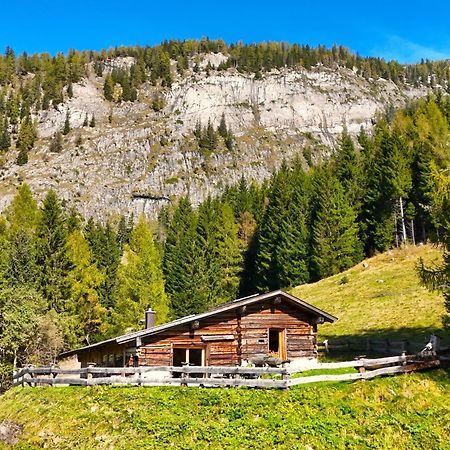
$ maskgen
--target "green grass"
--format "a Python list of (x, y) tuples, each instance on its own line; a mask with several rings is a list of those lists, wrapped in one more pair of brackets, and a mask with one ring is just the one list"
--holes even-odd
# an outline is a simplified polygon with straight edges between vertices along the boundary
[(438, 370), (425, 374), (413, 374), (373, 380), (369, 382), (335, 383), (295, 387), (288, 391), (237, 389), (96, 387), (92, 388), (15, 388), (0, 399), (0, 423), (4, 420), (15, 421), (24, 427), (21, 438), (15, 449), (32, 449), (45, 447), (55, 449), (279, 449), (449, 449), (450, 415), (448, 396), (450, 386), (447, 372)]
[(362, 262), (345, 272), (312, 284), (299, 286), (291, 290), (293, 294), (340, 318), (336, 323), (319, 326), (319, 335), (322, 339), (342, 336), (357, 337), (363, 335), (374, 335), (382, 337), (403, 338), (414, 338), (427, 336), (433, 331), (443, 335), (442, 319), (445, 310), (443, 297), (420, 286), (415, 267), (421, 256), (426, 262), (438, 261), (441, 257), (441, 250), (428, 245), (418, 247), (411, 247), (392, 251), (378, 255), (365, 261), (369, 266), (365, 268)]

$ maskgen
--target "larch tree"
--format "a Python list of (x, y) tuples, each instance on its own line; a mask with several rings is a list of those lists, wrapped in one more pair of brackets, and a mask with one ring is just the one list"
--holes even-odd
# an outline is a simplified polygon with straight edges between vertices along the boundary
[(113, 328), (115, 332), (123, 332), (129, 329), (140, 329), (140, 319), (144, 317), (144, 311), (151, 307), (156, 313), (156, 323), (164, 323), (169, 318), (169, 308), (168, 299), (165, 292), (160, 253), (155, 244), (152, 231), (144, 216), (141, 216), (131, 234), (129, 245), (125, 246), (124, 254), (118, 272), (118, 299), (112, 314)]
[(69, 313), (75, 316), (79, 324), (79, 332), (80, 340), (88, 345), (101, 335), (105, 333), (105, 317), (106, 309), (101, 304), (97, 289), (104, 280), (105, 276), (92, 261), (92, 256), (87, 242), (80, 230), (75, 230), (69, 235), (67, 244), (68, 250), (68, 256), (72, 265), (72, 270), (67, 274), (70, 280), (71, 290), (71, 307)]

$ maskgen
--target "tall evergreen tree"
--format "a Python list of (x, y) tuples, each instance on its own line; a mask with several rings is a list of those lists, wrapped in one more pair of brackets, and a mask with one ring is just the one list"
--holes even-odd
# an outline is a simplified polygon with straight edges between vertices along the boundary
[(267, 208), (263, 217), (258, 234), (256, 264), (257, 286), (260, 291), (270, 290), (304, 283), (309, 280), (308, 259), (308, 246), (309, 236), (307, 226), (309, 195), (308, 178), (301, 168), (300, 163), (296, 161), (291, 169), (285, 163), (274, 177), (269, 192)]
[(89, 344), (97, 340), (106, 331), (105, 322), (104, 324), (106, 309), (101, 305), (97, 289), (104, 279), (104, 275), (92, 261), (92, 257), (88, 244), (80, 230), (75, 230), (68, 236), (68, 256), (72, 265), (72, 268), (68, 275), (71, 287), (71, 309), (70, 314), (75, 315), (79, 326), (77, 329), (82, 342)]
[(316, 168), (313, 177), (313, 187), (312, 196), (313, 200), (311, 222), (312, 231), (311, 240), (311, 271), (315, 280), (335, 274), (350, 267), (362, 258), (362, 246), (358, 238), (358, 227), (356, 221), (356, 214), (350, 204), (338, 179), (334, 177), (329, 166)]
[(36, 231), (37, 243), (37, 263), (39, 270), (39, 289), (47, 300), (50, 307), (57, 312), (61, 312), (65, 311), (67, 302), (70, 297), (70, 290), (71, 288), (68, 274), (72, 266), (67, 254), (67, 233), (64, 215), (59, 201), (54, 190), (49, 190), (42, 205)]
[(65, 135), (69, 134), (71, 130), (70, 121), (70, 116), (69, 111), (67, 111), (63, 128), (62, 134)]
[(90, 247), (92, 254), (92, 260), (104, 274), (105, 278), (98, 288), (101, 304), (108, 309), (113, 309), (116, 301), (117, 291), (117, 272), (120, 261), (121, 253), (121, 247), (118, 241), (118, 237), (112, 226), (108, 223), (104, 226), (89, 219), (85, 231), (85, 235)]
[(203, 311), (207, 308), (206, 293), (203, 287), (205, 283), (203, 282), (205, 273), (204, 260), (199, 257), (200, 250), (198, 246), (197, 231), (197, 218), (188, 199), (181, 198), (175, 210), (167, 232), (167, 238), (165, 243), (163, 265), (166, 282), (166, 291), (169, 297), (172, 319)]
[(169, 313), (168, 299), (165, 292), (160, 253), (154, 242), (152, 232), (149, 225), (142, 215), (130, 236), (130, 244), (126, 246), (123, 258), (118, 273), (118, 299), (113, 312), (112, 320), (115, 331), (124, 331), (129, 328), (136, 329), (140, 327), (137, 319), (143, 317), (145, 309), (152, 308), (156, 313), (156, 323), (163, 323), (167, 321)]

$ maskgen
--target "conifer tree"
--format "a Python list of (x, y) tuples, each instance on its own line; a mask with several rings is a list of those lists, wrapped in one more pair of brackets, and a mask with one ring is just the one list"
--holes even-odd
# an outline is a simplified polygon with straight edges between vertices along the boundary
[(111, 74), (108, 74), (105, 78), (103, 89), (104, 96), (106, 100), (111, 101), (113, 100), (114, 84)]
[(167, 237), (164, 248), (163, 268), (166, 281), (166, 291), (169, 297), (172, 318), (176, 318), (191, 314), (201, 312), (207, 308), (206, 299), (207, 292), (204, 292), (204, 277), (205, 271), (204, 260), (199, 257), (200, 250), (198, 246), (197, 231), (197, 218), (187, 198), (181, 198), (175, 210), (167, 232)]
[(68, 274), (72, 266), (67, 254), (67, 233), (64, 215), (55, 192), (51, 189), (47, 194), (42, 205), (36, 231), (37, 243), (37, 264), (39, 268), (39, 288), (43, 295), (47, 299), (50, 308), (57, 312), (61, 312), (65, 311), (67, 302), (70, 297), (70, 283)]
[(90, 120), (89, 126), (92, 128), (94, 128), (96, 125), (95, 115), (92, 115), (91, 122)]
[(35, 141), (37, 137), (37, 132), (34, 125), (31, 120), (30, 116), (26, 116), (21, 122), (18, 134), (17, 141), (17, 147), (19, 150), (19, 154), (16, 162), (20, 165), (26, 164), (28, 161), (28, 152), (33, 148)]
[(101, 304), (97, 290), (98, 286), (103, 282), (104, 276), (93, 261), (88, 244), (80, 230), (74, 230), (69, 236), (67, 241), (68, 255), (72, 268), (68, 275), (71, 287), (71, 314), (76, 316), (76, 319), (79, 325), (78, 332), (82, 342), (89, 344), (98, 339), (102, 333), (106, 331), (104, 322), (106, 310)]
[(9, 149), (11, 145), (11, 139), (9, 131), (9, 126), (7, 117), (4, 117), (0, 122), (0, 151), (4, 151)]
[(335, 155), (334, 162), (335, 165), (334, 170), (336, 176), (341, 183), (343, 188), (351, 203), (351, 204), (357, 208), (359, 207), (360, 199), (362, 194), (361, 189), (362, 180), (359, 156), (356, 152), (352, 139), (345, 131), (342, 135)]
[(95, 223), (90, 217), (85, 229), (85, 235), (90, 247), (92, 254), (92, 260), (104, 274), (105, 278), (102, 284), (97, 288), (100, 296), (101, 304), (108, 309), (114, 308), (117, 294), (117, 270), (120, 262), (121, 252), (121, 247), (118, 241), (118, 237), (113, 228), (108, 222), (105, 227), (99, 223)]
[(22, 229), (34, 232), (38, 221), (39, 213), (37, 204), (27, 183), (22, 183), (19, 187), (16, 194), (11, 203), (6, 210), (6, 217), (12, 230)]
[(61, 132), (57, 131), (53, 137), (50, 143), (49, 147), (49, 151), (55, 153), (60, 153), (63, 149), (63, 140)]
[(139, 321), (144, 315), (145, 310), (151, 308), (155, 311), (157, 324), (167, 322), (169, 311), (168, 300), (165, 292), (160, 253), (155, 245), (150, 227), (142, 215), (130, 236), (130, 244), (125, 247), (124, 255), (118, 273), (118, 300), (113, 312), (112, 320), (115, 331), (140, 328)]
[(64, 135), (70, 134), (68, 133), (71, 131), (70, 122), (70, 115), (68, 110), (66, 114), (63, 130), (62, 133)]
[(311, 222), (312, 229), (311, 244), (311, 267), (313, 278), (318, 279), (332, 275), (350, 267), (362, 258), (362, 247), (358, 237), (358, 227), (356, 221), (356, 215), (350, 204), (338, 179), (334, 177), (329, 166), (316, 168), (313, 178), (313, 189), (312, 194), (313, 202)]
[(235, 221), (234, 215), (231, 207), (227, 202), (220, 205), (219, 213), (218, 234), (217, 251), (219, 262), (219, 267), (218, 280), (219, 282), (217, 298), (213, 300), (216, 304), (221, 303), (235, 299), (238, 295), (240, 284), (240, 278), (243, 268), (243, 256), (238, 234), (239, 228)]
[(309, 190), (307, 178), (301, 168), (300, 163), (296, 161), (292, 170), (284, 163), (279, 171), (274, 177), (269, 191), (267, 208), (263, 217), (257, 239), (256, 271), (257, 277), (257, 288), (261, 292), (304, 283), (309, 280), (308, 257), (308, 246), (309, 236), (307, 228), (307, 221), (309, 197)]

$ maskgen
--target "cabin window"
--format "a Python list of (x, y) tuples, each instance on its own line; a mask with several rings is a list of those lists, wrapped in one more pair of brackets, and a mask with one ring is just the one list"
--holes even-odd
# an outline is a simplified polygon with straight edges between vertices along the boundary
[(177, 366), (179, 367), (188, 364), (194, 366), (202, 366), (204, 359), (204, 348), (182, 348), (174, 347), (173, 350), (173, 366)]

